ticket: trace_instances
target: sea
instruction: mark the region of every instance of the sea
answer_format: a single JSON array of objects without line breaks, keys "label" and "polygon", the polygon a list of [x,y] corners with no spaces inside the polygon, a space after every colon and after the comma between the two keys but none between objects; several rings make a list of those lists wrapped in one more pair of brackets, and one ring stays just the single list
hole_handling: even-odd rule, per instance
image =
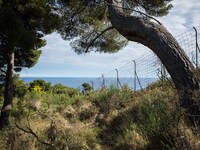
[{"label": "sea", "polygon": [[68,87],[79,88],[81,85],[82,87],[83,82],[84,84],[85,82],[90,84],[91,82],[92,81],[96,79],[95,77],[20,77],[21,79],[25,81],[25,83],[29,83],[35,80],[37,80],[41,79],[45,81],[46,82],[50,82],[52,86],[56,84],[60,84],[64,85]]},{"label": "sea", "polygon": [[68,87],[77,88],[81,90],[82,90],[82,85],[83,83],[87,83],[91,85],[94,90],[99,89],[104,86],[108,87],[112,86],[121,87],[125,85],[129,86],[129,88],[134,89],[136,88],[138,90],[144,88],[151,83],[155,82],[155,81],[159,79],[155,78],[142,78],[135,80],[133,79],[135,78],[118,78],[120,79],[112,78],[106,78],[104,79],[96,77],[19,77],[27,83],[29,83],[35,80],[41,79],[45,81],[46,82],[50,82],[52,86],[56,84],[60,84],[64,85]]}]

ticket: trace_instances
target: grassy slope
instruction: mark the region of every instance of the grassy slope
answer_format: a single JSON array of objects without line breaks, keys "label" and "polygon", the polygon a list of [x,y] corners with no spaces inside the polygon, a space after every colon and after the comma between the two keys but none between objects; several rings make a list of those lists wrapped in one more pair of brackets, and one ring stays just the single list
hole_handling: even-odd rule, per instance
[{"label": "grassy slope", "polygon": [[[71,97],[65,94],[55,94],[55,95],[44,93],[40,94],[32,92],[27,94],[22,100],[16,98],[14,101],[14,108],[12,114],[12,125],[4,130],[0,131],[0,149],[27,150],[58,149],[71,149],[80,150],[84,149],[99,150],[114,149],[118,150],[145,149],[180,149],[189,148],[196,149],[200,148],[200,138],[189,127],[184,119],[184,110],[181,110],[178,104],[178,96],[174,89],[168,85],[162,86],[158,83],[152,85],[145,91],[134,92],[126,87],[120,90],[113,87],[99,91],[94,91],[87,94],[76,94]],[[26,133],[15,126],[15,122],[26,131],[34,133],[38,136],[38,139],[30,133]],[[43,141],[51,145],[42,144]]]}]

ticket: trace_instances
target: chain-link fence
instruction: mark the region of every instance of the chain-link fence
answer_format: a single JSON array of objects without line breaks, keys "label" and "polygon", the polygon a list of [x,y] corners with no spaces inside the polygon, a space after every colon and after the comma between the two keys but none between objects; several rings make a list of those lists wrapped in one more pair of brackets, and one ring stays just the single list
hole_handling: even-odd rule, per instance
[{"label": "chain-link fence", "polygon": [[[126,85],[130,88],[134,90],[138,90],[143,89],[149,84],[160,79],[163,79],[167,77],[170,77],[166,70],[160,61],[154,53],[150,51],[149,53],[144,55],[137,59],[129,61],[128,63],[107,73],[103,74],[98,78],[94,80],[91,81],[91,86],[92,84],[93,89],[100,89],[104,87],[116,86],[116,87],[120,88]],[[176,37],[176,39],[181,46],[185,51],[185,52],[189,58],[196,67],[200,67],[200,51],[198,43],[200,43],[199,35],[200,33],[200,26],[196,27],[194,27],[188,31]]]}]

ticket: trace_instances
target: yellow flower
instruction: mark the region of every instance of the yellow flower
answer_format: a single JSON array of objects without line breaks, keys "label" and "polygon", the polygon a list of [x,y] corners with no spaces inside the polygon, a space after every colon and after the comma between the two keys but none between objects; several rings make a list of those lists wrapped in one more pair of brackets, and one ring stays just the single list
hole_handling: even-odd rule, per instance
[{"label": "yellow flower", "polygon": [[33,90],[36,92],[41,93],[42,88],[41,87],[36,85],[37,86],[34,86]]}]

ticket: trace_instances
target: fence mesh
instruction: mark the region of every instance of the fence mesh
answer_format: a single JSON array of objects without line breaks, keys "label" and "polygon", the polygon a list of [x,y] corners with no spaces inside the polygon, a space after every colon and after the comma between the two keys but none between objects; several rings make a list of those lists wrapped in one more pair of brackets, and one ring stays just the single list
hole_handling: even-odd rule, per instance
[{"label": "fence mesh", "polygon": [[[160,61],[154,53],[150,51],[149,53],[144,55],[137,59],[133,60],[130,61],[122,66],[102,75],[98,78],[92,81],[91,81],[93,89],[101,89],[102,87],[106,87],[115,86],[119,88],[124,87],[122,86],[128,85],[130,89],[139,90],[146,88],[148,84],[163,78],[170,77],[169,75]],[[195,27],[184,33],[175,37],[178,42],[184,50],[187,55],[193,64],[197,67],[199,67],[200,53],[199,45],[200,41],[199,37],[200,31],[200,26],[196,27]]]}]

